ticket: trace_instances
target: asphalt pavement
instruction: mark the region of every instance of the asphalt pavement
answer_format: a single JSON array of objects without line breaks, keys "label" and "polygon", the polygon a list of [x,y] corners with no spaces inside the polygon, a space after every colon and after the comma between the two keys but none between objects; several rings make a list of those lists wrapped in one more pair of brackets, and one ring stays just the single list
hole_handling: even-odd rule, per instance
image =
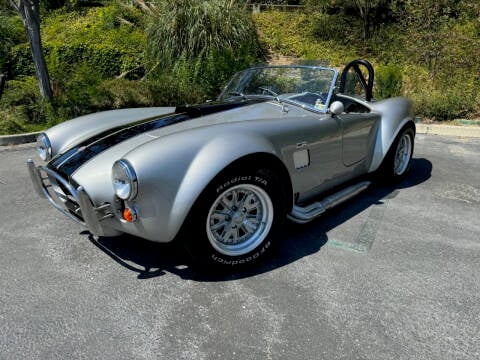
[{"label": "asphalt pavement", "polygon": [[33,192],[24,162],[37,156],[32,145],[0,147],[0,359],[373,359],[480,359],[480,139],[417,135],[412,170],[408,178],[396,187],[374,187],[309,224],[287,226],[285,240],[265,265],[241,274],[205,275],[191,269],[181,251],[171,245],[155,244],[129,236],[96,239],[61,214]]}]

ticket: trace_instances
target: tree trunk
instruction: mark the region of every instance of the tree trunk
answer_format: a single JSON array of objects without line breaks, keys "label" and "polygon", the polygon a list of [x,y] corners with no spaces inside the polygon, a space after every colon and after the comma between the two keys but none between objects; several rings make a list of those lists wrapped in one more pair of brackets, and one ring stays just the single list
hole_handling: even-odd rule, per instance
[{"label": "tree trunk", "polygon": [[26,30],[29,41],[39,87],[42,98],[51,102],[53,98],[48,72],[41,42],[40,31],[39,0],[10,0],[10,4],[15,8],[21,17]]},{"label": "tree trunk", "polygon": [[363,32],[362,33],[363,40],[367,40],[370,37],[369,28],[370,23],[369,22],[370,9],[372,5],[370,0],[365,0],[363,1],[359,0],[355,0],[354,2],[359,12],[362,23]]},{"label": "tree trunk", "polygon": [[0,74],[0,99],[1,99],[3,92],[5,84],[6,76],[4,74]]}]

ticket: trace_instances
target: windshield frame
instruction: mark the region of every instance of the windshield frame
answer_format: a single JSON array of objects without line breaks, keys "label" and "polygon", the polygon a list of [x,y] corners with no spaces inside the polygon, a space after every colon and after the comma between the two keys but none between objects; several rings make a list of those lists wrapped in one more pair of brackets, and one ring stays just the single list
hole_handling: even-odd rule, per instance
[{"label": "windshield frame", "polygon": [[329,71],[333,73],[325,102],[325,105],[323,109],[316,108],[295,100],[290,97],[301,95],[303,93],[296,93],[288,97],[283,97],[280,95],[275,96],[268,94],[246,94],[240,93],[230,97],[240,97],[246,99],[263,97],[267,99],[273,99],[281,103],[283,102],[294,105],[313,112],[324,114],[328,112],[329,106],[335,89],[338,76],[338,70],[335,68],[319,66],[297,65],[267,65],[263,66],[255,66],[241,71],[234,74],[217,98],[217,101],[224,101],[228,96],[228,92],[231,92],[231,87],[235,82],[239,83],[250,73],[265,69],[297,69],[295,68],[324,71]]}]

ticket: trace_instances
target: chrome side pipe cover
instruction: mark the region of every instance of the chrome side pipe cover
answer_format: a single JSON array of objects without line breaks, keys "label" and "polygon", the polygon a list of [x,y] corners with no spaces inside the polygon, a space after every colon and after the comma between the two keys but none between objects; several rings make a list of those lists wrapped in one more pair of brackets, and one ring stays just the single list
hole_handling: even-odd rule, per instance
[{"label": "chrome side pipe cover", "polygon": [[364,181],[351,186],[329,196],[320,201],[318,201],[304,207],[294,205],[292,211],[286,216],[292,221],[301,224],[306,223],[312,220],[322,214],[329,209],[336,206],[366,189],[371,183],[370,181]]}]

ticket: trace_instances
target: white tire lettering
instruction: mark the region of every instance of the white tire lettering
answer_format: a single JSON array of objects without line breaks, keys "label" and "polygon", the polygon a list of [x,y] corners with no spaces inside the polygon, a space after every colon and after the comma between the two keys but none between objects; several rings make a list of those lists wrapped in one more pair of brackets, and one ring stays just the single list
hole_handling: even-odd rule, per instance
[{"label": "white tire lettering", "polygon": [[255,181],[262,184],[262,185],[267,186],[267,184],[268,184],[266,180],[260,177],[256,176],[255,177]]}]

